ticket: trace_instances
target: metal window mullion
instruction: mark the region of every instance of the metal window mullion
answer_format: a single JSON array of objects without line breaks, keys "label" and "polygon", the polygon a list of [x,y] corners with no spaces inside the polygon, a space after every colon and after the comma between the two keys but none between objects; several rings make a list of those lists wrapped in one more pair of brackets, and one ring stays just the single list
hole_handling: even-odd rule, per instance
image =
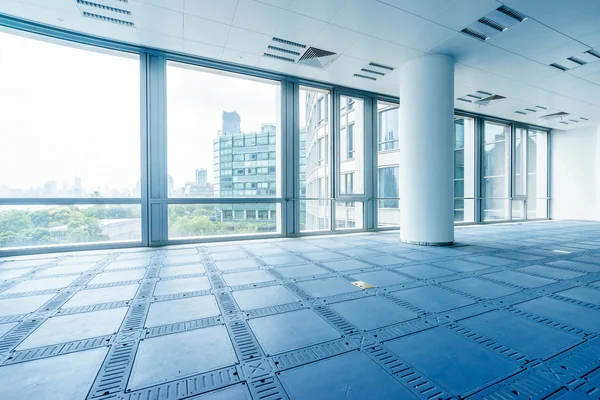
[{"label": "metal window mullion", "polygon": [[[507,181],[505,182],[505,186],[508,190],[508,212],[507,219],[512,221],[512,199],[514,196],[514,183],[513,170],[514,172],[513,164],[515,159],[514,154],[514,137],[516,134],[516,127],[514,123],[510,123],[509,126],[509,131],[508,138],[505,133],[505,139],[508,141],[505,144],[505,149],[508,148],[508,153],[505,159],[506,166],[505,173],[507,177]],[[509,160],[506,160],[507,156]]]},{"label": "metal window mullion", "polygon": [[483,137],[484,123],[482,118],[476,117],[474,125],[475,132],[474,145],[474,149],[475,167],[474,171],[475,175],[475,187],[474,193],[476,198],[474,206],[475,210],[474,221],[476,223],[481,223],[483,220],[483,205],[485,200],[483,200],[483,164],[484,142]]},{"label": "metal window mullion", "polygon": [[330,229],[332,232],[336,230],[335,216],[336,206],[335,208],[336,200],[339,196],[338,169],[339,158],[338,156],[339,152],[340,122],[340,94],[338,89],[334,89],[332,92],[331,100],[332,112],[331,114],[332,118],[330,140],[331,141],[330,146],[330,182],[329,189],[332,200],[330,202]]},{"label": "metal window mullion", "polygon": [[147,57],[146,102],[148,141],[148,203],[149,207],[148,218],[149,246],[156,246],[164,244],[168,241],[168,204],[164,202],[168,197],[167,153],[166,104],[166,59],[162,56],[150,54]]},{"label": "metal window mullion", "polygon": [[285,155],[282,159],[283,174],[284,178],[282,183],[284,191],[283,196],[286,200],[281,207],[285,209],[282,213],[282,232],[286,237],[300,232],[300,204],[299,200],[300,194],[300,143],[299,120],[299,108],[300,104],[299,93],[299,87],[295,82],[289,81],[283,81],[284,92],[282,96],[284,113],[282,119],[284,130],[281,150]]},{"label": "metal window mullion", "polygon": [[150,218],[149,209],[150,209],[148,185],[149,179],[149,145],[148,102],[148,86],[149,62],[147,53],[143,52],[140,55],[140,145],[141,177],[140,181],[141,195],[141,232],[142,246],[150,246]]},{"label": "metal window mullion", "polygon": [[377,209],[376,205],[377,189],[377,117],[376,113],[377,107],[377,100],[370,96],[365,99],[365,115],[364,119],[365,125],[364,130],[365,134],[364,155],[364,183],[366,201],[363,207],[363,230],[373,230],[377,228]]}]

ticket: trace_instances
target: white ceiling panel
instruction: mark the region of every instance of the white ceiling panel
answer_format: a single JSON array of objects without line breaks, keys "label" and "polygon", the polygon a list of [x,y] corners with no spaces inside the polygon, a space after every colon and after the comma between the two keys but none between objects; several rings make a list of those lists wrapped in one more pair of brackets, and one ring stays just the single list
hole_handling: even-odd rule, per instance
[{"label": "white ceiling panel", "polygon": [[423,21],[416,30],[396,41],[396,43],[424,52],[432,48],[451,37],[457,35],[455,31],[440,25],[427,21]]},{"label": "white ceiling panel", "polygon": [[353,44],[363,36],[363,35],[357,32],[329,24],[325,26],[325,27],[313,41],[312,45],[316,47],[338,53],[343,53]]},{"label": "white ceiling panel", "polygon": [[184,0],[133,0],[133,2],[137,2],[144,3],[167,9],[183,13],[184,11]]},{"label": "white ceiling panel", "polygon": [[583,15],[569,23],[563,26],[557,28],[559,31],[573,38],[578,39],[595,31],[598,30],[598,21],[600,18],[600,2],[596,1],[592,1]]},{"label": "white ceiling panel", "polygon": [[184,16],[182,13],[143,3],[135,2],[130,3],[132,15],[136,28],[138,28],[154,32],[177,37],[183,37],[183,20]]},{"label": "white ceiling panel", "polygon": [[231,27],[225,48],[262,56],[272,39],[271,36],[241,29],[235,27]]},{"label": "white ceiling panel", "polygon": [[449,28],[459,31],[475,21],[501,6],[502,4],[495,0],[456,0],[430,19]]},{"label": "white ceiling panel", "polygon": [[502,57],[506,54],[505,50],[495,47],[473,38],[466,35],[457,33],[457,34],[442,42],[428,51],[431,54],[446,54],[452,56],[456,62],[468,65],[478,65],[484,62],[488,62],[490,58]]},{"label": "white ceiling panel", "polygon": [[402,44],[402,40],[415,31],[421,26],[423,19],[383,3],[378,2],[371,0],[348,0],[342,8],[332,20],[333,24],[379,38],[387,40],[395,43]]},{"label": "white ceiling panel", "polygon": [[532,57],[547,52],[564,44],[572,40],[568,37],[553,30],[532,19],[527,19],[522,22],[503,32],[489,39],[489,43],[526,57]]},{"label": "white ceiling panel", "polygon": [[292,0],[257,0],[257,1],[270,5],[281,8],[286,9],[291,5]]},{"label": "white ceiling panel", "polygon": [[502,0],[506,5],[530,17],[556,29],[566,25],[584,15],[588,11],[588,7],[596,0],[525,0]]},{"label": "white ceiling panel", "polygon": [[278,27],[280,22],[284,15],[284,11],[280,8],[252,0],[239,0],[233,21],[233,26],[264,34],[273,35]]},{"label": "white ceiling panel", "polygon": [[0,2],[0,12],[5,14],[23,18],[28,18],[29,16],[25,13],[25,9],[23,6],[23,4],[15,0],[4,0]]},{"label": "white ceiling panel", "polygon": [[600,48],[600,29],[598,29],[578,39],[581,41],[581,42],[591,47],[598,48]]},{"label": "white ceiling panel", "polygon": [[313,78],[322,71],[319,69],[291,62],[274,59],[262,56],[257,63],[257,67],[272,70],[276,70],[281,72],[285,74],[297,76],[307,78]]},{"label": "white ceiling panel", "polygon": [[279,26],[275,32],[274,36],[284,39],[293,41],[304,44],[311,44],[312,42],[326,26],[325,22],[290,12],[286,11],[285,12]]},{"label": "white ceiling panel", "polygon": [[344,54],[353,57],[367,60],[387,65],[396,68],[398,68],[408,61],[421,55],[422,53],[413,49],[404,47],[379,39],[364,35],[360,35],[362,36],[351,46],[346,50]]},{"label": "white ceiling panel", "polygon": [[411,0],[377,0],[379,1],[413,14],[415,14],[427,19],[432,19],[443,9],[447,7],[456,0],[421,0],[417,1]]},{"label": "white ceiling panel", "polygon": [[598,60],[568,71],[566,73],[576,76],[585,78],[587,76],[595,74],[599,72],[600,72],[600,60]]},{"label": "white ceiling panel", "polygon": [[565,60],[570,57],[576,57],[580,55],[589,49],[589,47],[579,42],[573,40],[567,42],[564,44],[548,51],[532,57],[535,60],[548,65],[552,63],[556,63],[561,64],[561,61]]},{"label": "white ceiling panel", "polygon": [[293,0],[289,8],[290,11],[323,21],[328,22],[336,15],[346,1],[347,0]]},{"label": "white ceiling panel", "polygon": [[223,47],[198,42],[190,40],[183,40],[183,52],[204,57],[214,59],[221,59],[223,52]]},{"label": "white ceiling panel", "polygon": [[191,15],[215,21],[226,24],[231,24],[235,13],[238,2],[238,0],[185,0],[184,7],[184,12]]},{"label": "white ceiling panel", "polygon": [[138,43],[147,46],[156,47],[161,49],[175,51],[180,52],[184,51],[183,43],[183,39],[180,37],[171,36],[142,29],[137,29],[137,35]]},{"label": "white ceiling panel", "polygon": [[260,60],[261,56],[227,48],[223,49],[222,60],[225,61],[234,63],[239,64],[251,66],[256,66]]},{"label": "white ceiling panel", "polygon": [[79,10],[75,1],[76,0],[23,0],[22,3],[37,6],[56,11],[63,13],[76,14],[80,14]]},{"label": "white ceiling panel", "polygon": [[[574,97],[578,97],[578,95],[588,90],[590,86],[590,83],[571,75],[564,73],[558,74],[538,84],[537,86],[542,89],[553,92]],[[600,88],[596,89],[600,90]]]},{"label": "white ceiling panel", "polygon": [[192,16],[186,14],[184,21],[184,39],[191,40],[198,42],[215,45],[221,47],[225,46],[231,26],[213,21]]}]

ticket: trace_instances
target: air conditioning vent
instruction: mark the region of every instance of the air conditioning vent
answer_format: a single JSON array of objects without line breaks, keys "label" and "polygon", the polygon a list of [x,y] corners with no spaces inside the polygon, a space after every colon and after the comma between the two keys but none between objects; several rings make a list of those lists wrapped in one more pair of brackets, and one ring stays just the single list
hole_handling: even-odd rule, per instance
[{"label": "air conditioning vent", "polygon": [[268,49],[278,51],[283,53],[290,54],[297,56],[301,55],[299,54],[301,53],[291,50],[290,50],[283,48],[270,45],[269,44]]},{"label": "air conditioning vent", "polygon": [[456,99],[463,102],[472,103],[472,101],[464,98],[458,98]]},{"label": "air conditioning vent", "polygon": [[481,33],[469,28],[463,28],[461,32],[467,35],[477,39],[480,40],[485,41],[490,38],[489,37]]},{"label": "air conditioning vent", "polygon": [[579,121],[574,119],[570,119],[569,121],[574,123],[578,123]]},{"label": "air conditioning vent", "polygon": [[537,110],[529,108],[526,108],[525,111],[533,112],[533,113],[537,112]]},{"label": "air conditioning vent", "polygon": [[496,10],[510,17],[519,22],[521,22],[527,18],[526,16],[504,5],[500,7]]},{"label": "air conditioning vent", "polygon": [[570,113],[560,111],[562,112],[558,112],[546,115],[541,117],[543,119],[547,119],[547,120],[565,117],[571,114],[568,114]]},{"label": "air conditioning vent", "polygon": [[555,63],[551,63],[553,64],[550,64],[550,66],[560,70],[563,71],[563,72],[568,70],[568,68],[559,64]]},{"label": "air conditioning vent", "polygon": [[82,12],[82,15],[85,17],[101,20],[103,21],[115,23],[121,25],[132,27],[134,26],[133,22],[123,20],[115,18],[88,12]]},{"label": "air conditioning vent", "polygon": [[525,112],[521,111],[515,111],[514,113],[523,115],[527,115]]},{"label": "air conditioning vent", "polygon": [[476,92],[485,96],[491,96],[494,94],[489,92],[479,90]]},{"label": "air conditioning vent", "polygon": [[483,99],[482,98],[482,96],[478,96],[473,94],[468,94],[465,96],[473,98],[477,100]]},{"label": "air conditioning vent", "polygon": [[570,123],[563,121],[559,121],[559,123],[567,125]]},{"label": "air conditioning vent", "polygon": [[580,117],[580,119],[584,121],[588,121],[589,119],[588,118]]},{"label": "air conditioning vent", "polygon": [[506,27],[501,24],[494,21],[486,17],[483,17],[477,21],[500,32],[502,32],[507,29]]},{"label": "air conditioning vent", "polygon": [[567,58],[568,60],[580,65],[585,65],[586,63],[587,62],[578,59],[574,57],[569,57]]},{"label": "air conditioning vent", "polygon": [[589,49],[591,50],[586,51],[586,53],[599,59],[600,59],[600,52],[597,51],[593,49]]},{"label": "air conditioning vent", "polygon": [[267,57],[280,60],[294,63],[295,61],[294,59],[282,56],[272,54],[264,52],[266,53],[262,54],[266,57]]},{"label": "air conditioning vent", "polygon": [[302,48],[302,49],[306,48],[306,45],[301,44],[291,41],[275,37],[273,37],[272,40],[273,41],[287,45]]},{"label": "air conditioning vent", "polygon": [[394,69],[395,68],[388,66],[377,63],[371,62],[368,65],[368,66],[382,69],[390,71],[393,71]]},{"label": "air conditioning vent", "polygon": [[543,110],[546,110],[547,108],[542,106],[536,105],[536,108]]},{"label": "air conditioning vent", "polygon": [[362,68],[361,71],[377,75],[382,76],[386,75],[385,74],[385,73],[364,68]]},{"label": "air conditioning vent", "polygon": [[355,73],[353,76],[361,78],[375,81],[377,79],[369,76],[368,76],[360,74]]},{"label": "air conditioning vent", "polygon": [[300,58],[298,61],[298,63],[324,69],[332,62],[338,57],[336,53],[321,49],[312,47],[309,47],[306,51]]},{"label": "air conditioning vent", "polygon": [[492,102],[496,102],[500,100],[506,99],[506,97],[499,95],[493,95],[491,96],[485,97],[479,100],[475,101],[475,104],[487,106],[488,105]]},{"label": "air conditioning vent", "polygon": [[100,9],[106,11],[108,11],[116,13],[120,13],[126,15],[131,15],[131,11],[119,8],[94,2],[83,0],[76,0],[77,3],[84,6],[92,7]]}]

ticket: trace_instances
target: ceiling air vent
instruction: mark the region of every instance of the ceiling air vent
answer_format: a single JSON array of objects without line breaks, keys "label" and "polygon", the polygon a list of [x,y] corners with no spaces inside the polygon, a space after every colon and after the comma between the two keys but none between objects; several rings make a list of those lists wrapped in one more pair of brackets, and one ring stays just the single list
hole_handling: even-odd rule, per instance
[{"label": "ceiling air vent", "polygon": [[84,0],[76,0],[76,2],[80,5],[92,7],[112,12],[119,13],[127,15],[131,15],[131,11],[119,8],[118,8],[108,5],[98,3]]},{"label": "ceiling air vent", "polygon": [[472,103],[472,101],[464,98],[458,98],[456,99],[463,102]]},{"label": "ceiling air vent", "polygon": [[580,119],[584,121],[588,121],[589,119],[588,118],[580,117]]},{"label": "ceiling air vent", "polygon": [[529,108],[526,108],[525,111],[533,112],[533,113],[537,112],[537,110]]},{"label": "ceiling air vent", "polygon": [[563,72],[568,70],[568,68],[562,65],[555,63],[551,63],[550,66],[560,70],[563,71]]},{"label": "ceiling air vent", "polygon": [[525,112],[521,111],[515,111],[514,113],[520,114],[523,115],[527,115]]},{"label": "ceiling air vent", "polygon": [[126,0],[74,0],[75,3],[83,17],[90,18],[98,20],[117,24],[129,27],[134,27],[134,22],[129,2]]},{"label": "ceiling air vent", "polygon": [[599,59],[600,59],[600,52],[597,51],[593,49],[589,49],[591,50],[586,51],[586,53]]},{"label": "ceiling air vent", "polygon": [[269,53],[265,52],[263,55],[266,57],[267,57],[280,60],[294,63],[295,61],[294,59]]},{"label": "ceiling air vent", "polygon": [[566,59],[580,65],[585,65],[586,63],[586,62],[576,58],[577,57],[569,57]]},{"label": "ceiling air vent", "polygon": [[469,28],[463,28],[461,32],[463,33],[479,40],[485,41],[490,38],[489,37],[481,33]]},{"label": "ceiling air vent", "polygon": [[483,17],[477,21],[500,32],[502,32],[508,28],[504,26],[503,25],[492,20],[486,17]]},{"label": "ceiling air vent", "polygon": [[273,37],[272,40],[274,42],[280,43],[285,45],[295,47],[302,48],[302,49],[306,48],[306,45],[305,45],[291,41],[275,37]]},{"label": "ceiling air vent", "polygon": [[542,110],[546,110],[547,108],[542,106],[536,105],[535,107]]},{"label": "ceiling air vent", "polygon": [[359,78],[361,78],[375,81],[377,79],[369,76],[368,76],[356,73],[356,74],[352,75]]},{"label": "ceiling air vent", "polygon": [[298,63],[315,67],[323,69],[333,62],[337,57],[336,53],[321,49],[313,47],[309,47],[303,55],[302,55],[298,61]]},{"label": "ceiling air vent", "polygon": [[476,104],[488,106],[491,102],[495,102],[501,100],[506,99],[506,97],[498,95],[493,95],[491,96],[482,98],[482,99],[475,101]]},{"label": "ceiling air vent", "polygon": [[372,67],[381,69],[389,71],[393,71],[394,69],[395,68],[388,66],[377,63],[371,62],[368,65],[368,67]]},{"label": "ceiling air vent", "polygon": [[477,93],[487,96],[491,96],[494,94],[489,92],[479,90],[478,89]]},{"label": "ceiling air vent", "polygon": [[482,96],[478,96],[473,94],[468,94],[465,96],[473,98],[477,100],[483,99],[482,98]]},{"label": "ceiling air vent", "polygon": [[505,15],[506,15],[519,22],[521,22],[527,18],[526,16],[504,5],[500,7],[496,10]]},{"label": "ceiling air vent", "polygon": [[279,52],[288,54],[296,56],[300,56],[300,53],[296,51],[291,50],[280,47],[270,45],[269,44],[268,49],[277,51]]},{"label": "ceiling air vent", "polygon": [[559,123],[567,125],[570,123],[563,121],[559,121]]},{"label": "ceiling air vent", "polygon": [[109,17],[93,13],[85,12],[81,14],[85,17],[101,20],[108,22],[110,22],[122,25],[132,27],[134,26],[133,22],[123,20],[111,17]]},{"label": "ceiling air vent", "polygon": [[568,114],[570,113],[560,111],[562,112],[558,112],[546,115],[541,117],[543,119],[547,119],[547,120],[565,117],[571,114]]}]

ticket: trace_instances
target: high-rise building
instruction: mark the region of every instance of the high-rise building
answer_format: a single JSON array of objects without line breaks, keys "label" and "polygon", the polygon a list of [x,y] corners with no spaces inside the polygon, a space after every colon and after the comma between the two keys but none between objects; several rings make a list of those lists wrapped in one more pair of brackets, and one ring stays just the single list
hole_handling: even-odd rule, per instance
[{"label": "high-rise building", "polygon": [[222,117],[222,132],[221,130],[222,135],[235,135],[241,133],[241,119],[239,114],[235,111],[229,112],[223,110]]},{"label": "high-rise building", "polygon": [[195,171],[195,184],[205,186],[207,183],[208,179],[207,170],[204,168],[200,168]]}]

